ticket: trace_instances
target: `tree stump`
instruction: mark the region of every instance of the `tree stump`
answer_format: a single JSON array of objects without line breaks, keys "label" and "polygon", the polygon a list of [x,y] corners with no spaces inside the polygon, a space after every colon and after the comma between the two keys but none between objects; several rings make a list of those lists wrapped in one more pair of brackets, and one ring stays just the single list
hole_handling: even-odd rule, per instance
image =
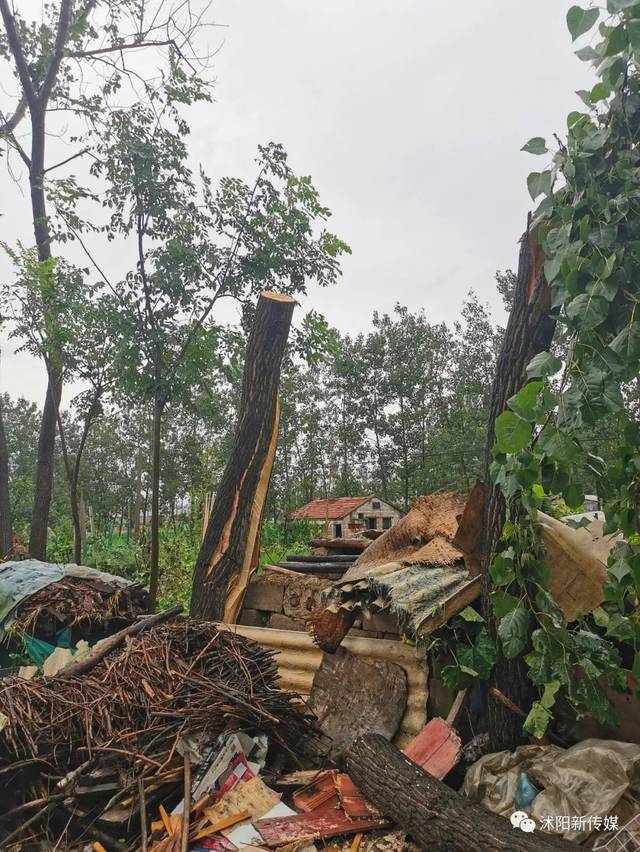
[{"label": "tree stump", "polygon": [[194,571],[190,614],[197,617],[234,623],[239,613],[250,575],[258,564],[260,529],[277,443],[279,420],[278,390],[281,364],[286,345],[295,302],[290,296],[265,291],[260,295],[246,353],[241,401],[234,445],[218,488]]}]

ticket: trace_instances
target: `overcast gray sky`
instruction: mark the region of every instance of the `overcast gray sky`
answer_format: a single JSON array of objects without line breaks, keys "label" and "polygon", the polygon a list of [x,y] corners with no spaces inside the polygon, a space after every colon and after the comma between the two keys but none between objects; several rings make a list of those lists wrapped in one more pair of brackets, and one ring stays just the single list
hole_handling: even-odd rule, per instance
[{"label": "overcast gray sky", "polygon": [[[213,15],[225,28],[212,31],[209,40],[221,46],[215,60],[215,102],[192,117],[192,153],[214,178],[229,174],[250,177],[257,144],[282,141],[296,171],[311,175],[324,203],[334,212],[330,227],[351,245],[354,254],[344,261],[342,282],[327,291],[312,287],[302,309],[318,308],[340,331],[357,333],[370,327],[372,310],[391,311],[398,300],[412,309],[423,307],[432,321],[455,321],[465,294],[471,287],[501,315],[493,277],[495,270],[516,265],[517,243],[531,205],[526,188],[526,173],[541,168],[543,160],[519,151],[529,137],[564,131],[566,114],[578,104],[574,90],[593,85],[588,69],[574,56],[564,17],[571,3],[561,0],[280,0],[215,0]],[[44,368],[4,340],[0,371],[0,389],[42,402],[45,384]],[[21,195],[1,162],[2,238],[32,242],[26,193]],[[0,81],[5,91],[13,87],[9,78]]]}]

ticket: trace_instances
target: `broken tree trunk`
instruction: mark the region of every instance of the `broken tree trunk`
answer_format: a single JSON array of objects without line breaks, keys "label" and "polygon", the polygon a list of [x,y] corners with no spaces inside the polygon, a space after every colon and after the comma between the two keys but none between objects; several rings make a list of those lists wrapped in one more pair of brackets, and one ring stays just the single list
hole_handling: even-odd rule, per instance
[{"label": "broken tree trunk", "polygon": [[281,363],[284,353],[295,303],[292,297],[266,291],[260,295],[246,353],[241,401],[234,445],[217,492],[195,567],[192,591],[191,615],[203,618],[234,623],[240,610],[249,578],[258,561],[261,522],[277,444],[279,417],[278,391]]},{"label": "broken tree trunk", "polygon": [[[517,280],[512,307],[497,364],[488,425],[484,477],[485,488],[482,530],[482,594],[483,612],[487,621],[489,633],[498,646],[497,662],[490,682],[520,707],[529,709],[534,698],[532,685],[526,674],[526,667],[521,659],[509,660],[501,654],[497,634],[497,623],[490,600],[492,585],[488,570],[506,518],[505,502],[500,490],[492,483],[489,470],[493,459],[491,452],[495,442],[495,419],[507,408],[507,400],[521,389],[527,381],[526,366],[534,356],[550,347],[557,322],[551,313],[549,288],[545,279],[543,269],[544,257],[534,229],[532,233],[529,221],[521,242]],[[522,741],[522,720],[500,703],[492,700],[488,704],[491,751],[512,750]]]},{"label": "broken tree trunk", "polygon": [[420,848],[434,852],[475,852],[479,850],[504,850],[508,852],[548,852],[573,849],[573,845],[537,831],[528,834],[512,826],[509,821],[460,796],[449,787],[422,769],[379,734],[367,734],[356,741],[347,753],[346,758],[349,775],[360,791],[382,814],[391,818],[407,831]]}]

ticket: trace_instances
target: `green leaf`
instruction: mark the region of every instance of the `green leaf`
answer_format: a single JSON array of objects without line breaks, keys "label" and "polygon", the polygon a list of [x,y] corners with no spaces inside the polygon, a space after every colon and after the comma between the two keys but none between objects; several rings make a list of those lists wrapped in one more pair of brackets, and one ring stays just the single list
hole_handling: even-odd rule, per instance
[{"label": "green leaf", "polygon": [[606,633],[607,636],[622,641],[633,641],[635,633],[633,625],[630,619],[625,617],[620,613],[614,613],[610,618]]},{"label": "green leaf", "polygon": [[596,103],[601,100],[605,100],[609,96],[610,92],[609,91],[602,82],[598,82],[592,89],[590,93],[590,99],[592,103]]},{"label": "green leaf", "polygon": [[640,323],[635,322],[628,325],[610,342],[609,347],[626,361],[632,364],[640,355]]},{"label": "green leaf", "polygon": [[582,507],[584,500],[584,494],[582,489],[575,484],[570,484],[563,492],[563,498],[567,504],[572,509],[577,510]]},{"label": "green leaf", "polygon": [[468,606],[460,612],[459,615],[461,618],[468,622],[484,622],[484,619],[481,614],[477,612],[474,608]]},{"label": "green leaf", "polygon": [[625,24],[622,23],[610,31],[607,38],[605,54],[607,56],[611,56],[617,54],[626,49],[627,45],[627,34]]},{"label": "green leaf", "polygon": [[516,608],[519,604],[519,599],[516,597],[504,591],[496,591],[491,594],[491,599],[494,611],[497,618],[500,619]]},{"label": "green leaf", "polygon": [[516,608],[501,619],[498,629],[498,634],[500,638],[504,655],[509,659],[513,659],[523,652],[528,642],[530,618],[529,612],[523,608]]},{"label": "green leaf", "polygon": [[639,0],[607,0],[607,7],[608,11],[614,14],[625,10],[633,7],[639,5]]},{"label": "green leaf", "polygon": [[509,411],[505,411],[497,418],[495,423],[496,443],[499,451],[507,453],[513,453],[525,448],[529,443],[531,436],[531,427],[526,421]]},{"label": "green leaf", "polygon": [[636,688],[640,688],[640,652],[636,652],[634,658],[632,668],[632,673],[634,678],[636,682]]},{"label": "green leaf", "polygon": [[512,558],[502,554],[495,555],[495,557],[489,569],[493,581],[496,586],[505,586],[512,582],[515,578],[515,572]]},{"label": "green leaf", "polygon": [[545,454],[557,461],[566,463],[576,460],[580,452],[578,445],[569,437],[553,428],[547,428],[541,432],[538,440],[538,444]]},{"label": "green leaf", "polygon": [[537,739],[541,739],[545,734],[551,719],[551,714],[540,702],[536,701],[533,704],[523,724],[523,729]]},{"label": "green leaf", "polygon": [[543,352],[536,355],[529,363],[526,368],[527,376],[530,378],[551,376],[558,372],[562,366],[562,361],[550,352]]},{"label": "green leaf", "polygon": [[553,681],[545,684],[544,692],[540,702],[545,709],[551,709],[555,702],[557,693],[560,687],[560,683],[557,681]]},{"label": "green leaf", "polygon": [[528,189],[532,200],[535,200],[540,194],[551,195],[551,171],[546,170],[542,172],[533,172],[528,175],[527,180]]},{"label": "green leaf", "polygon": [[600,606],[593,609],[592,614],[595,622],[597,626],[602,627],[607,627],[610,619],[609,614]]},{"label": "green leaf", "polygon": [[536,155],[542,155],[548,152],[545,139],[541,137],[534,137],[527,142],[520,150]]},{"label": "green leaf", "polygon": [[640,20],[634,19],[627,22],[627,29],[629,40],[632,50],[636,51],[640,49]]},{"label": "green leaf", "polygon": [[598,326],[606,317],[608,313],[608,303],[603,298],[589,295],[584,293],[574,298],[566,307],[566,312],[569,319],[573,320],[584,330],[590,331]]},{"label": "green leaf", "polygon": [[542,381],[531,381],[522,388],[519,392],[509,399],[507,403],[510,409],[520,417],[525,420],[533,423],[537,418],[538,397],[543,387]]},{"label": "green leaf", "polygon": [[578,6],[572,6],[567,13],[566,19],[568,28],[574,41],[582,35],[590,30],[597,20],[599,16],[599,9],[583,9]]},{"label": "green leaf", "polygon": [[583,61],[594,61],[599,60],[603,57],[591,46],[586,46],[574,52],[576,56]]}]

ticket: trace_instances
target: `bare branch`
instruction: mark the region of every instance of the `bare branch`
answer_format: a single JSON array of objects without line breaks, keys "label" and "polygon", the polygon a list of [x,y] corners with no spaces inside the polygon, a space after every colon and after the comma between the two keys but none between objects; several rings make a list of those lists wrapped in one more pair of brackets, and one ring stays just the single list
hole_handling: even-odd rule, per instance
[{"label": "bare branch", "polygon": [[44,81],[40,89],[39,96],[40,103],[44,107],[46,106],[57,77],[60,64],[64,55],[64,47],[67,37],[71,20],[73,0],[62,0],[61,5],[57,31],[54,46],[54,51],[46,73]]},{"label": "bare branch", "polygon": [[13,15],[9,6],[7,0],[0,0],[0,13],[2,17],[7,37],[8,45],[15,62],[21,84],[23,89],[23,93],[30,109],[39,109],[35,92],[20,38],[17,32]]},{"label": "bare branch", "polygon": [[90,152],[91,148],[90,147],[86,147],[67,158],[45,169],[43,173],[47,173],[68,163],[75,159],[80,157]]},{"label": "bare branch", "polygon": [[64,55],[74,58],[84,58],[97,56],[109,53],[119,52],[127,50],[138,49],[153,46],[173,46],[179,52],[178,47],[174,39],[165,39],[167,40],[138,41],[125,44],[118,44],[107,47],[84,51],[67,51]]}]

